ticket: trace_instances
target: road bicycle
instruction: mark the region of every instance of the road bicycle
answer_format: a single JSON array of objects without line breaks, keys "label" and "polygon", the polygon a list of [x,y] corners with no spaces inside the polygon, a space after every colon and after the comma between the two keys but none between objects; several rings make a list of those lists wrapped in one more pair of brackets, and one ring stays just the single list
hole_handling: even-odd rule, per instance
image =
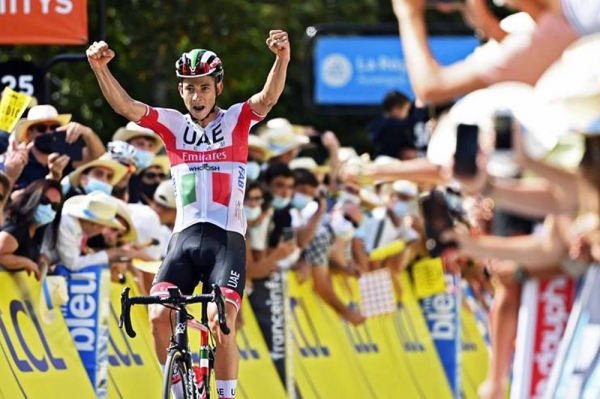
[{"label": "road bicycle", "polygon": [[[229,334],[230,330],[226,323],[224,302],[220,287],[212,284],[213,291],[211,294],[183,296],[177,287],[168,287],[168,295],[141,296],[129,297],[130,288],[126,286],[121,295],[121,315],[119,321],[119,327],[124,328],[127,334],[133,339],[136,335],[131,323],[130,309],[133,304],[161,304],[175,311],[175,328],[172,328],[171,344],[169,348],[163,376],[163,399],[171,398],[171,388],[174,373],[177,369],[183,385],[183,391],[185,399],[211,399],[211,378],[214,367],[215,351],[214,339],[209,329],[207,311],[208,303],[214,302],[217,307],[220,329],[225,334]],[[188,327],[198,330],[201,337],[199,359],[199,371],[198,376],[194,370],[187,332]],[[187,304],[202,303],[200,323],[187,312]]]}]

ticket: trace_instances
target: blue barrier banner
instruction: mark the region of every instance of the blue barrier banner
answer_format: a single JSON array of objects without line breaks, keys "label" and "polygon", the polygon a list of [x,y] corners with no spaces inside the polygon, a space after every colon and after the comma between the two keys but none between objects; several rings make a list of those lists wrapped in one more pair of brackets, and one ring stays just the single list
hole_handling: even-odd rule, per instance
[{"label": "blue barrier banner", "polygon": [[109,322],[110,277],[107,266],[100,265],[87,267],[77,272],[71,272],[63,267],[57,267],[57,273],[66,277],[69,297],[69,301],[61,307],[61,310],[80,357],[92,384],[96,392],[97,398],[105,398],[107,394],[108,376],[108,358]]},{"label": "blue barrier banner", "polygon": [[460,282],[460,277],[456,275],[450,275],[446,274],[447,292],[421,299],[419,302],[433,341],[441,361],[454,398],[461,398],[460,363],[460,351],[461,339],[459,306],[461,303],[459,286]]},{"label": "blue barrier banner", "polygon": [[[393,89],[400,90],[410,97],[414,96],[409,80],[399,36],[386,36],[325,36],[316,38],[314,57],[314,82],[313,101],[319,105],[334,105],[379,106],[387,92]],[[473,52],[480,42],[473,36],[433,36],[429,38],[430,50],[440,65],[447,65],[463,59]]]}]

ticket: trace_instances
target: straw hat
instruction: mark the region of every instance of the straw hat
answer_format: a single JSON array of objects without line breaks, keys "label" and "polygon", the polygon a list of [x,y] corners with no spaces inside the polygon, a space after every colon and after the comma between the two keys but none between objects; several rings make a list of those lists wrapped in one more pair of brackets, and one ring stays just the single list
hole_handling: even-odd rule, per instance
[{"label": "straw hat", "polygon": [[329,173],[332,168],[328,165],[318,165],[316,161],[312,158],[308,157],[298,157],[289,162],[289,166],[291,170],[301,168],[307,169],[314,173],[322,174]]},{"label": "straw hat", "polygon": [[345,162],[353,158],[359,158],[358,154],[354,148],[350,147],[340,147],[338,151],[338,158],[341,163]]},{"label": "straw hat", "polygon": [[407,196],[414,197],[418,196],[418,189],[417,185],[410,181],[404,180],[396,180],[392,185],[392,189],[395,193]]},{"label": "straw hat", "polygon": [[82,165],[69,174],[69,180],[72,187],[78,187],[80,183],[80,175],[90,168],[101,167],[111,169],[114,173],[113,177],[109,183],[114,186],[126,175],[128,168],[119,162],[112,160],[110,154],[103,154],[100,158]]},{"label": "straw hat", "polygon": [[248,139],[249,153],[258,161],[263,162],[273,157],[273,151],[270,150],[267,145],[264,141],[260,136],[253,134],[249,134]]},{"label": "straw hat", "polygon": [[309,144],[309,139],[307,136],[297,133],[297,129],[286,119],[282,118],[276,118],[267,122],[266,128],[261,131],[260,136],[265,143],[267,148],[272,151],[272,157],[278,156],[296,148]]},{"label": "straw hat", "polygon": [[123,141],[128,142],[134,138],[141,137],[153,140],[156,142],[156,147],[154,152],[157,153],[161,150],[163,146],[163,142],[160,138],[153,130],[142,127],[134,122],[130,122],[124,127],[122,127],[117,130],[112,137],[112,141],[116,141],[120,140]]},{"label": "straw hat", "polygon": [[123,231],[124,228],[115,217],[117,213],[118,206],[115,198],[99,191],[95,191],[86,195],[78,195],[70,198],[63,204],[63,210],[67,215],[101,225],[118,229]]},{"label": "straw hat", "polygon": [[122,241],[127,242],[136,242],[138,239],[138,235],[137,230],[132,219],[132,217],[126,202],[119,199],[114,199],[116,200],[117,208],[116,214],[125,220],[127,224],[128,230],[122,237]]},{"label": "straw hat", "polygon": [[173,184],[171,180],[166,180],[161,182],[155,191],[153,199],[158,204],[171,209],[175,209],[176,207],[175,195],[174,193]]},{"label": "straw hat", "polygon": [[164,174],[168,176],[170,173],[170,163],[169,159],[167,155],[158,155],[153,158],[149,165],[145,168],[140,170],[140,172],[149,168],[155,166],[159,167]]},{"label": "straw hat", "polygon": [[62,126],[66,125],[70,122],[72,115],[70,114],[59,114],[55,107],[51,105],[37,105],[30,108],[26,118],[20,120],[15,127],[14,132],[18,143],[23,143],[28,141],[27,136],[27,130],[30,126],[46,122],[56,122]]}]

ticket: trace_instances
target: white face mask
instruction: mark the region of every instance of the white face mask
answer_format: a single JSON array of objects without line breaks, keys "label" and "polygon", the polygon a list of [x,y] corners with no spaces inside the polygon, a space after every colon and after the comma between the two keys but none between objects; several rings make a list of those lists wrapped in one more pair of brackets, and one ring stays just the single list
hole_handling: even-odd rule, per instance
[{"label": "white face mask", "polygon": [[396,216],[400,218],[402,218],[408,215],[410,210],[410,202],[408,201],[403,201],[399,200],[394,203],[393,207],[393,211]]},{"label": "white face mask", "polygon": [[347,220],[340,214],[336,214],[332,216],[329,224],[334,234],[336,239],[349,240],[354,236],[354,227],[351,222]]},{"label": "white face mask", "polygon": [[244,210],[246,217],[247,221],[252,221],[257,220],[260,216],[262,212],[262,210],[260,206],[254,207],[250,207],[244,206]]}]

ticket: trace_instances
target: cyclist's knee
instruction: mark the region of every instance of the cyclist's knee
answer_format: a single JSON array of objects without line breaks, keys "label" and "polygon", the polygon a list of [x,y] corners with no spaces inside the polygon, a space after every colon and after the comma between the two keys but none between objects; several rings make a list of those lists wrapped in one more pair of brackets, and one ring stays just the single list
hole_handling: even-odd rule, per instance
[{"label": "cyclist's knee", "polygon": [[238,310],[236,306],[231,303],[227,302],[225,304],[225,312],[227,325],[231,331],[229,335],[222,334],[218,320],[218,316],[215,306],[214,312],[211,312],[209,320],[209,326],[213,335],[218,336],[220,335],[221,339],[235,339],[236,323],[237,316]]},{"label": "cyclist's knee", "polygon": [[153,326],[157,326],[170,325],[169,314],[169,309],[168,309],[161,305],[149,305],[149,315],[150,321]]}]

